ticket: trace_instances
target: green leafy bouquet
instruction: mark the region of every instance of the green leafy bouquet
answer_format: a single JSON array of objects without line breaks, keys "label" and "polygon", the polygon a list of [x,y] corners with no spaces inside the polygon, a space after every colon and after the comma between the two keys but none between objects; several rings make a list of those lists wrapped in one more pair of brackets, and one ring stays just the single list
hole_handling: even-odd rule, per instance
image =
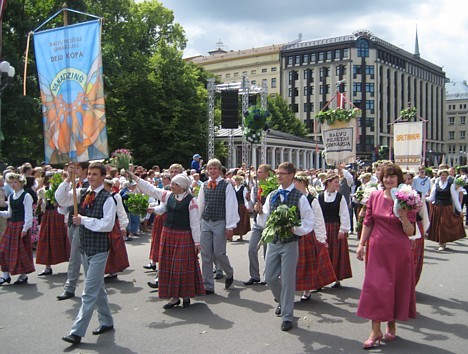
[{"label": "green leafy bouquet", "polygon": [[59,186],[63,181],[63,177],[62,177],[61,173],[55,173],[50,177],[49,182],[49,187],[45,192],[45,200],[51,204],[55,204],[56,202],[55,197],[55,193]]},{"label": "green leafy bouquet", "polygon": [[264,130],[269,128],[266,126],[267,118],[270,114],[267,110],[256,106],[251,106],[248,111],[244,112],[244,135],[247,141],[253,144],[259,143],[261,141],[263,129]]},{"label": "green leafy bouquet", "polygon": [[338,108],[334,109],[330,109],[322,111],[316,114],[315,118],[322,124],[327,120],[328,125],[333,125],[337,121],[343,122],[347,122],[355,118],[359,115],[361,110],[357,108],[348,109],[342,108]]},{"label": "green leafy bouquet", "polygon": [[[265,180],[261,180],[259,181],[259,185],[262,189],[261,197],[265,197],[269,195],[272,192],[278,189],[279,185],[278,179],[277,179],[276,175],[269,177]],[[260,200],[260,198],[257,199]]]},{"label": "green leafy bouquet", "polygon": [[278,207],[275,211],[271,213],[266,223],[266,226],[262,233],[261,240],[262,243],[265,244],[272,242],[275,238],[276,235],[280,241],[288,238],[292,235],[291,228],[296,226],[300,226],[301,224],[300,220],[297,215],[296,210],[296,206],[289,207],[283,204],[278,206]]},{"label": "green leafy bouquet", "polygon": [[148,207],[149,207],[149,196],[139,193],[135,193],[137,194],[129,194],[129,198],[126,200],[124,202],[127,207],[129,212],[134,215],[138,215],[142,217],[146,215]]}]

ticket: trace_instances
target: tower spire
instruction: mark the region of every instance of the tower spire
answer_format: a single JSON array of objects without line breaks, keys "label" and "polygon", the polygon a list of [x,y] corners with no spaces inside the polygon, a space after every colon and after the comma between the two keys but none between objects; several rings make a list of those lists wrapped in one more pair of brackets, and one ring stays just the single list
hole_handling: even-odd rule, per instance
[{"label": "tower spire", "polygon": [[418,37],[417,25],[416,26],[415,46],[414,55],[416,58],[420,58],[419,44]]}]

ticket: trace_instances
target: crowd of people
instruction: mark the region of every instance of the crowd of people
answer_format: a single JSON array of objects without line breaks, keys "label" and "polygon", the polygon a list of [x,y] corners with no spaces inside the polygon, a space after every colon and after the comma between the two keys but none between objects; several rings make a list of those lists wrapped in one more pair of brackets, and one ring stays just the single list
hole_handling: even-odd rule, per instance
[{"label": "crowd of people", "polygon": [[[344,165],[328,170],[299,170],[290,162],[282,163],[274,169],[268,165],[227,169],[215,158],[204,164],[199,154],[194,154],[190,169],[185,170],[181,164],[174,163],[166,170],[133,166],[126,171],[98,162],[70,163],[60,170],[47,165],[33,168],[29,163],[16,168],[9,166],[0,177],[0,262],[2,273],[0,285],[11,284],[11,276],[18,275],[15,285],[28,283],[28,274],[36,271],[35,264],[45,266],[37,275],[44,277],[51,275],[55,264],[68,262],[67,279],[62,293],[56,297],[60,301],[74,297],[81,266],[84,270],[84,287],[81,307],[69,334],[61,339],[77,345],[86,332],[95,307],[98,311],[100,325],[92,334],[99,335],[113,329],[114,323],[107,299],[105,284],[130,266],[125,243],[139,237],[141,232],[151,232],[148,263],[144,268],[155,272],[155,280],[147,285],[158,290],[159,298],[170,300],[163,307],[167,310],[179,306],[188,307],[195,296],[215,294],[215,280],[225,276],[224,288],[232,287],[235,273],[227,252],[226,242],[244,242],[244,236],[250,233],[247,257],[250,277],[243,285],[266,284],[272,291],[272,300],[277,302],[275,314],[282,318],[280,329],[287,332],[292,328],[295,294],[301,292],[300,302],[310,300],[312,292],[329,285],[333,289],[339,288],[344,280],[352,277],[348,237],[354,233],[359,240],[357,259],[365,260],[366,270],[357,315],[371,321],[371,334],[363,344],[364,349],[374,348],[382,340],[390,342],[396,339],[396,321],[403,321],[416,316],[415,288],[422,272],[425,239],[435,242],[438,251],[444,251],[448,243],[465,237],[463,206],[468,204],[468,167],[461,166],[458,171],[445,165],[432,170],[422,166],[416,171],[404,170],[390,161],[380,161],[358,172]],[[285,235],[277,234],[266,244],[261,242],[263,232],[282,209],[286,205],[298,221]],[[420,203],[414,208],[397,207],[396,193],[403,184],[420,196]],[[144,215],[133,214],[126,203],[134,193],[149,196],[149,204]],[[259,252],[265,257],[265,268],[260,270]],[[385,334],[381,331],[381,322],[388,322]],[[264,188],[275,183],[274,188],[266,194]]]}]

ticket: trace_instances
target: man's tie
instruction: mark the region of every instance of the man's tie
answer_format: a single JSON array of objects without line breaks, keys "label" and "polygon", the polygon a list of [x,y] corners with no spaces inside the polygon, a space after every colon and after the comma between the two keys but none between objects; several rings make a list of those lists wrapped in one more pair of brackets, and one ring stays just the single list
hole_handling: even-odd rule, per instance
[{"label": "man's tie", "polygon": [[87,194],[83,203],[83,209],[88,208],[93,206],[96,195],[97,194],[93,191],[91,191],[91,192]]},{"label": "man's tie", "polygon": [[276,201],[279,197],[281,195],[283,196],[283,200],[284,202],[287,198],[289,191],[290,190],[280,189],[279,189],[275,195],[272,198],[271,202],[273,203],[277,202]]},{"label": "man's tie", "polygon": [[217,184],[215,180],[210,180],[208,183],[208,189],[212,189],[214,190],[216,188]]}]

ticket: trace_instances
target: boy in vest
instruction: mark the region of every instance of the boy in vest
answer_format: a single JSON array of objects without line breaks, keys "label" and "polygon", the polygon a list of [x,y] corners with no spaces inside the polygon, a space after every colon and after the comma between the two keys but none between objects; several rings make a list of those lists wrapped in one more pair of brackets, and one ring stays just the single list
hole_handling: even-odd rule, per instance
[{"label": "boy in vest", "polygon": [[[69,334],[61,339],[74,345],[80,343],[81,339],[85,334],[95,307],[97,308],[100,326],[92,332],[95,336],[113,329],[113,320],[109,306],[104,281],[105,268],[109,250],[109,242],[108,235],[112,230],[115,222],[116,208],[115,202],[111,196],[104,188],[103,184],[106,174],[106,167],[101,163],[96,162],[89,165],[88,173],[89,189],[79,189],[79,212],[77,216],[72,216],[73,224],[79,227],[79,235],[80,243],[79,248],[85,276],[81,308]],[[71,181],[69,176],[59,187],[56,193],[63,199]],[[68,202],[66,206],[71,206],[73,202],[72,190],[68,194]]]},{"label": "boy in vest", "polygon": [[226,274],[225,287],[227,289],[233,284],[233,270],[226,252],[226,239],[232,239],[234,229],[240,219],[238,212],[237,201],[234,189],[230,183],[225,181],[221,176],[221,164],[219,160],[215,159],[210,159],[207,164],[207,168],[210,179],[201,186],[198,197],[198,202],[201,220],[201,238],[200,243],[201,247],[202,269],[202,273],[207,295],[214,294],[213,260],[217,260],[217,263]]},{"label": "boy in vest", "polygon": [[263,227],[265,226],[268,217],[279,205],[284,204],[289,207],[296,206],[301,222],[300,226],[292,228],[292,232],[290,237],[286,239],[275,238],[267,247],[267,252],[265,268],[265,274],[267,285],[270,287],[274,297],[279,303],[275,312],[277,316],[282,316],[281,331],[289,331],[293,326],[293,317],[294,301],[296,282],[296,268],[298,260],[298,243],[299,237],[307,234],[312,231],[314,223],[314,215],[306,196],[294,188],[293,180],[296,170],[293,164],[289,162],[285,162],[280,164],[276,173],[280,187],[275,191],[269,194],[264,205],[259,202],[257,202],[254,208],[257,213],[257,223]]}]

